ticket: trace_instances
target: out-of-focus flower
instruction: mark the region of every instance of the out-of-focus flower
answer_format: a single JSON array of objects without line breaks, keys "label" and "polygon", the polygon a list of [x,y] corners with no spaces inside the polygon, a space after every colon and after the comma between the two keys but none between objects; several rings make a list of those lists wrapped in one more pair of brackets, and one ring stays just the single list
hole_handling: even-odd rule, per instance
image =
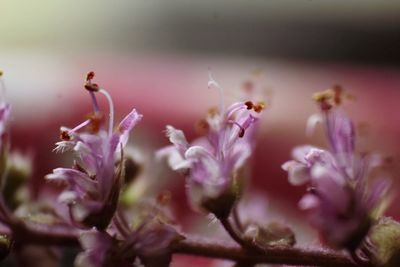
[{"label": "out-of-focus flower", "polygon": [[[61,181],[66,182],[68,186],[66,190],[59,196],[59,200],[68,204],[71,209],[71,217],[76,221],[82,222],[88,226],[95,226],[103,230],[109,223],[116,208],[120,191],[123,169],[121,163],[118,169],[115,167],[116,155],[128,141],[129,133],[136,124],[141,120],[142,116],[134,109],[124,118],[113,132],[114,113],[112,100],[110,96],[104,89],[100,89],[96,84],[90,83],[95,74],[89,72],[85,87],[89,92],[93,101],[94,111],[87,120],[72,129],[61,127],[61,137],[62,141],[58,142],[55,150],[63,152],[70,150],[74,151],[78,157],[72,168],[58,168],[53,170],[53,173],[47,175],[46,179],[53,181]],[[102,129],[102,116],[99,109],[95,95],[96,92],[102,93],[107,99],[109,103],[109,114],[108,130]],[[85,126],[89,131],[85,132],[80,132]]]},{"label": "out-of-focus flower", "polygon": [[310,185],[308,192],[299,202],[300,208],[309,211],[310,219],[312,223],[320,232],[325,240],[333,246],[342,247],[354,251],[367,234],[375,218],[377,209],[382,202],[382,198],[387,189],[388,184],[387,180],[379,180],[373,183],[369,182],[369,175],[371,170],[380,164],[380,157],[372,154],[362,155],[355,153],[355,137],[353,123],[343,112],[339,106],[342,100],[343,93],[340,87],[317,94],[314,97],[322,110],[321,114],[312,116],[310,120],[314,124],[317,120],[323,123],[331,150],[327,150],[307,145],[295,148],[293,152],[294,160],[286,162],[282,167],[288,172],[289,181],[294,185],[300,185],[306,183]]},{"label": "out-of-focus flower", "polygon": [[173,145],[162,149],[157,153],[159,157],[166,157],[171,168],[182,173],[186,176],[189,190],[190,198],[195,207],[200,207],[208,211],[213,213],[218,217],[226,217],[230,212],[231,207],[236,198],[237,184],[236,184],[239,172],[250,155],[252,150],[252,139],[253,135],[250,131],[257,118],[255,114],[260,112],[265,106],[261,103],[254,104],[252,101],[234,103],[225,110],[223,98],[223,90],[210,75],[209,87],[216,86],[220,92],[220,103],[218,111],[212,110],[208,117],[199,123],[199,128],[206,133],[204,137],[200,138],[189,144],[183,132],[169,125],[166,128],[166,134],[170,141]]},{"label": "out-of-focus flower", "polygon": [[76,266],[100,267],[104,267],[113,265],[118,266],[131,266],[135,262],[139,262],[147,267],[159,267],[170,266],[172,248],[175,243],[180,241],[183,237],[178,233],[176,229],[165,220],[165,215],[154,206],[144,205],[139,205],[140,211],[134,210],[135,216],[132,220],[128,220],[121,208],[117,212],[110,227],[105,231],[98,231],[94,229],[81,235],[80,241],[84,250],[76,259]]}]

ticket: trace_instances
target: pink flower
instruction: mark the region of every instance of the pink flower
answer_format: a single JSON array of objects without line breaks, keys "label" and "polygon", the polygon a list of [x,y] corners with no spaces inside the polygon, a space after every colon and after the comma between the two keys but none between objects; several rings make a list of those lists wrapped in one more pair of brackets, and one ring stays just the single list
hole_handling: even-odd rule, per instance
[{"label": "pink flower", "polygon": [[300,208],[309,212],[311,222],[321,233],[323,238],[334,246],[355,250],[368,232],[374,219],[373,214],[379,205],[388,187],[388,181],[380,180],[372,184],[369,181],[369,175],[371,170],[381,164],[380,157],[376,155],[358,155],[355,151],[355,139],[353,122],[339,109],[341,90],[330,90],[316,96],[316,99],[320,105],[322,111],[321,115],[311,117],[310,121],[314,122],[318,121],[323,123],[331,150],[322,149],[307,145],[295,148],[292,154],[294,159],[283,164],[282,168],[288,172],[289,181],[294,185],[300,185],[306,183],[310,185],[309,191],[299,202]]},{"label": "pink flower", "polygon": [[[72,129],[61,127],[61,134],[62,141],[58,142],[55,150],[60,152],[69,151],[74,151],[78,157],[72,168],[60,168],[54,169],[52,174],[47,175],[46,179],[53,181],[63,181],[68,185],[66,190],[59,196],[59,200],[69,205],[71,209],[71,215],[72,219],[91,226],[96,226],[101,229],[105,228],[111,219],[117,204],[122,177],[122,173],[121,166],[116,170],[115,164],[116,160],[116,154],[124,147],[127,142],[129,134],[133,127],[141,120],[142,116],[134,109],[124,118],[114,132],[113,130],[113,106],[112,99],[106,91],[97,87],[97,91],[106,96],[109,102],[110,109],[109,126],[108,131],[101,129],[101,116],[93,90],[90,93],[92,97],[94,108],[94,112],[89,119]],[[80,131],[85,127],[90,127],[93,132],[84,132]],[[88,79],[86,87],[91,84],[91,79]]]},{"label": "pink flower", "polygon": [[[192,202],[195,206],[203,208],[208,200],[217,199],[230,193],[235,184],[238,174],[239,169],[243,167],[246,161],[251,154],[252,148],[252,136],[251,129],[257,118],[254,111],[260,112],[263,108],[263,104],[253,104],[251,101],[234,103],[225,110],[222,96],[223,94],[222,89],[210,76],[209,86],[216,86],[220,91],[221,98],[219,112],[213,112],[201,123],[202,129],[206,131],[206,135],[196,140],[190,144],[182,131],[169,125],[166,128],[166,134],[172,145],[162,149],[156,154],[160,157],[166,157],[169,165],[173,170],[181,172],[186,176]],[[214,212],[208,207],[204,207],[208,210]]]}]

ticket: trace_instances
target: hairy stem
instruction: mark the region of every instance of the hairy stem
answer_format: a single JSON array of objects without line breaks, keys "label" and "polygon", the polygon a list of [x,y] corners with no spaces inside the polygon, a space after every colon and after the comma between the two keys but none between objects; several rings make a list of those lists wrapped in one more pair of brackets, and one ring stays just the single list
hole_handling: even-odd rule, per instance
[{"label": "hairy stem", "polygon": [[215,241],[196,240],[191,238],[187,238],[177,244],[174,250],[174,253],[181,254],[186,254],[212,258],[230,260],[244,264],[247,263],[248,265],[260,263],[280,264],[293,265],[331,267],[355,267],[360,266],[355,263],[346,255],[336,252],[327,250],[319,249],[312,250],[310,249],[287,247],[273,247],[266,249],[261,253],[247,250],[231,244],[216,243]]}]

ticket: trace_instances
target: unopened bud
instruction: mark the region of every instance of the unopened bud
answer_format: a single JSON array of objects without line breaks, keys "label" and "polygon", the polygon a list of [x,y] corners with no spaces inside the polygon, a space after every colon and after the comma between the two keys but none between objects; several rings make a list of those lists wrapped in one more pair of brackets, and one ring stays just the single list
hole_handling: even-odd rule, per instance
[{"label": "unopened bud", "polygon": [[370,230],[369,238],[374,248],[373,254],[373,261],[377,266],[384,267],[396,267],[400,266],[400,223],[390,218],[383,218]]}]

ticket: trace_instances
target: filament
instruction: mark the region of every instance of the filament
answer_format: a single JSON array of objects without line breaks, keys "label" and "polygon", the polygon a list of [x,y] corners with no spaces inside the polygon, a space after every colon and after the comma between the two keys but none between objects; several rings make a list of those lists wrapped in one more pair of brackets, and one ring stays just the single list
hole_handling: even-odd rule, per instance
[{"label": "filament", "polygon": [[211,72],[209,72],[209,77],[208,86],[209,88],[212,86],[216,87],[218,89],[219,95],[219,102],[220,100],[219,107],[219,112],[222,119],[224,111],[225,110],[224,99],[224,91],[222,87],[213,79]]},{"label": "filament", "polygon": [[103,94],[107,99],[109,106],[109,127],[108,132],[109,136],[111,136],[113,131],[114,117],[114,108],[112,99],[110,95],[106,90],[102,89],[100,89],[99,92]]}]

